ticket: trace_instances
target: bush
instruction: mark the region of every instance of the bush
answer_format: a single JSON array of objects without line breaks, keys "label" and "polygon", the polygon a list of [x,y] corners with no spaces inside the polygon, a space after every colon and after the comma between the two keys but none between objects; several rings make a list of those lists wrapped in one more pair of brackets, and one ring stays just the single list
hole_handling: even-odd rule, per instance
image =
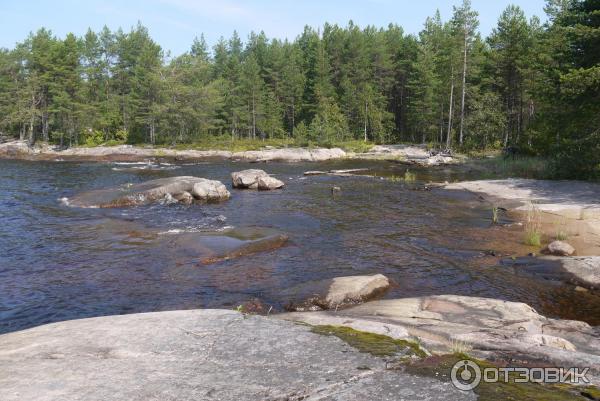
[{"label": "bush", "polygon": [[84,146],[88,146],[91,147],[101,145],[104,141],[104,133],[101,131],[97,130],[87,129],[82,134]]},{"label": "bush", "polygon": [[118,130],[114,135],[114,140],[118,142],[125,143],[127,142],[129,135],[128,131],[127,130],[121,129],[122,130]]}]

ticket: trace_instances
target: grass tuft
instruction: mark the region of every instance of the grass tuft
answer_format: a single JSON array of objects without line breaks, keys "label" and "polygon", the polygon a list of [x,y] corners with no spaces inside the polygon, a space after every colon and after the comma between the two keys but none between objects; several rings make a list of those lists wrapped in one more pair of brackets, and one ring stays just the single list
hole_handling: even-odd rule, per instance
[{"label": "grass tuft", "polygon": [[499,211],[498,207],[494,205],[492,208],[492,224],[498,224]]},{"label": "grass tuft", "polygon": [[541,213],[539,209],[535,204],[536,203],[531,202],[528,207],[525,225],[525,230],[524,241],[526,245],[534,246],[539,247],[541,244]]}]

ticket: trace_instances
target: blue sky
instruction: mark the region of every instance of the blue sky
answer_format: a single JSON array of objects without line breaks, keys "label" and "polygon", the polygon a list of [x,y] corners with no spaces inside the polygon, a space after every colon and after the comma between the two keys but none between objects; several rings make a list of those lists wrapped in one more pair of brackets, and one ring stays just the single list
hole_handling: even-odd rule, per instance
[{"label": "blue sky", "polygon": [[[445,20],[452,16],[452,4],[459,4],[460,0],[454,2],[430,0],[295,0],[256,0],[252,1],[232,0],[79,0],[55,0],[51,1],[29,0],[0,0],[0,47],[11,48],[30,33],[45,25],[61,38],[69,31],[81,36],[89,27],[98,32],[105,24],[112,29],[122,27],[127,30],[139,21],[149,28],[151,36],[165,49],[176,55],[188,50],[194,37],[204,33],[210,46],[221,36],[229,37],[236,29],[244,39],[252,31],[264,30],[268,37],[294,39],[306,24],[317,27],[327,22],[345,25],[351,19],[361,26],[367,25],[386,26],[392,22],[404,27],[406,32],[415,33],[421,30],[424,20],[438,9]],[[537,15],[544,20],[544,0],[472,0],[473,8],[479,12],[481,34],[487,35],[495,25],[502,10],[509,4],[516,4],[523,8],[527,16]]]}]

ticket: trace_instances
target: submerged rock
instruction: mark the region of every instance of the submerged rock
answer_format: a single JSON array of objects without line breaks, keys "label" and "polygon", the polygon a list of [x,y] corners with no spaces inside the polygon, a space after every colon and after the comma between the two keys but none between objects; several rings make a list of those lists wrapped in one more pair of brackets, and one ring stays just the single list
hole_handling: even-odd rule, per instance
[{"label": "submerged rock", "polygon": [[353,276],[338,277],[331,279],[314,282],[310,282],[286,291],[290,297],[303,298],[299,303],[292,300],[286,309],[294,311],[306,311],[326,309],[334,309],[345,306],[358,304],[374,298],[382,294],[389,288],[390,284],[388,278],[380,273],[375,275]]},{"label": "submerged rock", "polygon": [[322,175],[328,174],[328,172],[326,171],[314,170],[310,170],[312,171],[305,171],[304,174],[305,176]]},{"label": "submerged rock", "polygon": [[600,256],[565,257],[551,256],[537,257],[525,257],[513,259],[504,259],[500,262],[505,265],[514,266],[516,273],[525,274],[543,279],[568,283],[573,284],[588,289],[596,289],[600,288]]},{"label": "submerged rock", "polygon": [[250,189],[270,190],[284,187],[284,182],[269,176],[269,174],[262,170],[258,169],[249,169],[231,173],[233,188]]},{"label": "submerged rock", "polygon": [[556,240],[550,243],[541,251],[542,253],[557,256],[571,256],[576,250],[569,244],[565,242]]},{"label": "submerged rock", "polygon": [[594,328],[583,322],[549,319],[539,314],[531,307],[523,303],[484,298],[453,295],[423,297],[374,301],[339,311],[299,312],[277,315],[281,318],[316,325],[343,325],[351,327],[379,326],[380,331],[394,331],[400,334],[404,329],[409,336],[418,338],[420,343],[430,350],[443,353],[456,352],[459,344],[462,352],[477,356],[501,355],[553,363],[557,366],[570,366],[589,367],[596,374],[600,373],[600,335]]},{"label": "submerged rock", "polygon": [[171,241],[171,248],[180,256],[192,257],[199,260],[203,264],[210,264],[222,261],[246,256],[261,252],[268,252],[279,248],[285,245],[290,238],[285,234],[269,228],[248,227],[246,228],[233,228],[217,232],[203,232],[183,233],[175,234]]}]

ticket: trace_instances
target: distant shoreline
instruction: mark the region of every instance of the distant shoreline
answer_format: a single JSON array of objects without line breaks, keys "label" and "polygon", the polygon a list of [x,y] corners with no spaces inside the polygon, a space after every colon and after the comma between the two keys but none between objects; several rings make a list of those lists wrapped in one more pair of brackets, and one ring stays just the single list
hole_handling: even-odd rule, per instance
[{"label": "distant shoreline", "polygon": [[44,144],[31,147],[26,141],[10,141],[0,145],[0,159],[51,161],[139,162],[163,159],[178,161],[186,161],[215,159],[252,162],[267,162],[272,161],[295,162],[315,162],[345,159],[376,160],[390,160],[412,164],[429,165],[451,164],[455,162],[454,158],[448,156],[430,155],[424,145],[376,145],[370,151],[362,153],[348,152],[340,148],[304,148],[300,147],[280,148],[267,147],[260,150],[235,151],[219,150],[180,150],[169,148],[162,148],[140,147],[129,145],[85,147],[75,147],[64,149]]}]

